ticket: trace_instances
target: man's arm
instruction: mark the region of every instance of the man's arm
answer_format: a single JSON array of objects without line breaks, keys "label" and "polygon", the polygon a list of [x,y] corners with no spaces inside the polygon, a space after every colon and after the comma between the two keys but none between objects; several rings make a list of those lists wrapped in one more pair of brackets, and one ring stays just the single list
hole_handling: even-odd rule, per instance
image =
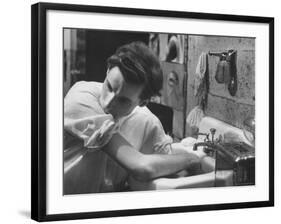
[{"label": "man's arm", "polygon": [[199,165],[199,159],[196,155],[187,153],[179,154],[166,155],[160,154],[143,154],[133,148],[120,134],[116,133],[112,137],[110,141],[103,149],[108,155],[116,161],[124,168],[125,168],[132,177],[139,181],[148,181],[160,177],[169,175],[185,169],[193,169]]},{"label": "man's arm", "polygon": [[169,189],[188,188],[214,186],[215,177],[214,172],[214,159],[208,156],[200,150],[196,151],[193,151],[193,147],[186,147],[179,143],[172,143],[172,154],[183,154],[187,153],[196,155],[200,160],[200,169],[188,170],[188,176],[185,174],[177,173],[177,178],[168,176],[167,177],[163,177],[149,181],[139,181],[131,177],[129,179],[129,185],[131,189],[135,191],[142,190],[150,190]]}]

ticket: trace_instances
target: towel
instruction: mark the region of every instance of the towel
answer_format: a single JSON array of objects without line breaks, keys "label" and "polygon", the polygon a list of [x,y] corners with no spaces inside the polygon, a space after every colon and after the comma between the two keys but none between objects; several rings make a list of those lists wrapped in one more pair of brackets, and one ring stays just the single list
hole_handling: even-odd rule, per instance
[{"label": "towel", "polygon": [[[86,147],[93,150],[95,149],[99,149],[100,148],[109,142],[111,136],[117,131],[117,125],[114,123],[112,115],[106,114],[99,114],[101,115],[97,115],[78,119],[65,118],[64,123],[65,121],[64,126],[65,130],[72,134],[80,139],[82,139],[84,143],[84,147]],[[112,129],[109,133],[107,137],[101,142],[98,141],[100,135],[103,135],[105,130],[108,127],[112,127]]]},{"label": "towel", "polygon": [[189,136],[196,138],[197,138],[199,129],[199,125],[201,121],[204,116],[204,113],[200,106],[195,106],[189,113],[186,119],[186,135]]},{"label": "towel", "polygon": [[204,113],[200,106],[196,106],[190,111],[186,119],[186,136],[191,136],[189,137],[197,138],[198,136],[199,129],[199,125],[201,121],[204,116]]},{"label": "towel", "polygon": [[207,54],[203,52],[202,52],[199,58],[196,68],[195,75],[194,92],[194,96],[198,96],[202,91],[200,90],[202,89],[204,85],[203,84],[206,72],[207,72]]},{"label": "towel", "polygon": [[198,127],[203,117],[204,117],[204,113],[200,106],[197,106],[193,108],[188,115],[186,119],[186,121],[189,125],[191,127],[195,126]]},{"label": "towel", "polygon": [[204,111],[207,105],[207,101],[209,88],[209,78],[208,61],[208,57],[206,53],[202,52],[199,58],[196,69],[194,83],[194,95],[197,99],[197,105],[199,105],[203,111]]}]

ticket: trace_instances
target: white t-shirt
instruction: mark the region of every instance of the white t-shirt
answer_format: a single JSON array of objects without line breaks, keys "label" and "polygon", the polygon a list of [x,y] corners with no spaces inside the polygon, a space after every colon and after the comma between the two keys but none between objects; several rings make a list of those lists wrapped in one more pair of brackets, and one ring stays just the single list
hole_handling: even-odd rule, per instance
[{"label": "white t-shirt", "polygon": [[[72,168],[64,182],[66,191],[65,193],[87,193],[94,192],[117,191],[122,189],[122,186],[126,180],[127,172],[107,156],[102,150],[99,150],[94,152],[90,152],[84,155],[85,159],[84,158],[79,162],[80,164]],[[171,148],[169,146],[172,142],[172,138],[166,135],[159,119],[146,107],[139,107],[139,106],[134,109],[132,113],[127,116],[120,119],[117,124],[118,128],[117,130],[132,146],[136,150],[140,151],[145,154],[162,153],[166,154],[170,152]],[[99,102],[99,97],[101,92],[102,84],[103,83],[82,81],[75,84],[69,91],[65,97],[64,102],[64,120],[68,119],[72,119],[72,120],[104,114]],[[68,129],[67,137],[65,139],[66,142],[73,142],[68,146],[71,147],[76,143],[72,140],[76,137],[71,136]],[[83,161],[85,163],[90,163],[87,165],[82,165]]]}]

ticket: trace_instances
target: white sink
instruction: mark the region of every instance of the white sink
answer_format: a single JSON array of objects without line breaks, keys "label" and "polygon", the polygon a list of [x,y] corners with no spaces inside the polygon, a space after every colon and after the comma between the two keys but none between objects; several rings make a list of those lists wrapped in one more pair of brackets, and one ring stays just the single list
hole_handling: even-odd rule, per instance
[{"label": "white sink", "polygon": [[[230,186],[234,183],[232,181],[233,173],[231,170],[215,171],[215,159],[207,155],[203,151],[203,147],[198,147],[198,151],[193,151],[193,144],[203,140],[198,140],[189,138],[184,140],[187,140],[180,143],[174,143],[177,144],[181,144],[182,151],[191,152],[197,154],[201,159],[201,169],[197,171],[192,175],[188,175],[187,173],[181,172],[177,175],[173,177],[165,178],[160,178],[153,181],[148,184],[141,184],[138,190],[148,190],[175,189],[198,188],[209,187],[226,186]],[[187,146],[183,144],[187,142],[193,143]]]},{"label": "white sink", "polygon": [[[197,147],[197,150],[196,154],[201,158],[201,170],[194,176],[189,176],[178,178],[175,180],[177,183],[176,188],[206,187],[217,186],[233,186],[233,170],[219,170],[215,171],[216,162],[214,158],[209,156],[204,153],[202,145],[201,147]],[[245,137],[242,130],[228,124],[224,122],[211,117],[205,116],[201,121],[199,127],[199,133],[210,133],[210,128],[215,128],[216,130],[214,137],[214,139],[218,138],[220,135],[224,137],[224,141],[230,142],[234,141],[241,141],[246,143],[251,144]],[[188,137],[182,140],[180,144],[182,144],[187,152],[193,152],[193,147],[195,143],[203,142],[205,137],[206,136],[198,136],[198,139]]]}]

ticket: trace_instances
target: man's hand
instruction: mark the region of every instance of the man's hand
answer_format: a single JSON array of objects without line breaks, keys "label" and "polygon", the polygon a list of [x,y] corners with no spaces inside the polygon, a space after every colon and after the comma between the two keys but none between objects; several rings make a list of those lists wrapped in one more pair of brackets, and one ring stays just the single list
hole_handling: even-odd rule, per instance
[{"label": "man's hand", "polygon": [[190,161],[188,166],[186,170],[187,170],[189,175],[193,175],[200,174],[201,172],[202,167],[201,166],[201,161],[199,157],[197,155],[193,154],[189,154],[190,158]]},{"label": "man's hand", "polygon": [[97,149],[102,147],[109,142],[109,141],[114,133],[116,127],[114,122],[110,120],[106,120],[99,129],[94,132],[87,140],[84,146],[90,149],[89,151]]},{"label": "man's hand", "polygon": [[186,153],[198,156],[200,159],[204,157],[206,154],[204,153],[202,148],[201,147],[196,151],[193,150],[193,145],[191,146],[185,146],[181,143],[174,143],[170,146],[172,146],[172,154],[177,154]]},{"label": "man's hand", "polygon": [[191,175],[200,174],[201,172],[202,167],[201,166],[202,159],[205,155],[205,153],[200,150],[194,151],[193,150],[193,146],[185,146],[181,143],[173,143],[172,146],[172,153],[175,154],[188,154],[189,158],[189,164],[187,168],[185,169],[188,171],[188,175]]}]

